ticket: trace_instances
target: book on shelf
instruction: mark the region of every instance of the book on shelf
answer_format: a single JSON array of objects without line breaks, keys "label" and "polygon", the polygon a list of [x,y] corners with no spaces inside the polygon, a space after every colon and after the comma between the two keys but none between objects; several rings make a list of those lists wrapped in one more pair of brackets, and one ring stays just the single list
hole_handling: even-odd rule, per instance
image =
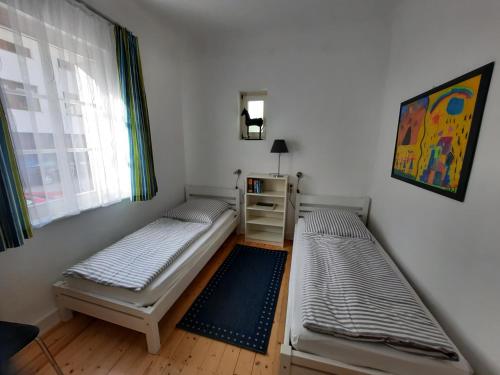
[{"label": "book on shelf", "polygon": [[259,185],[259,181],[258,179],[254,179],[254,193],[260,193],[259,187],[260,183]]},{"label": "book on shelf", "polygon": [[270,210],[268,211],[275,210],[277,206],[277,204],[276,203],[260,202],[256,202],[256,206],[265,210]]},{"label": "book on shelf", "polygon": [[247,178],[247,193],[254,193],[253,185],[254,183],[252,178]]},{"label": "book on shelf", "polygon": [[252,178],[247,178],[247,193],[263,193],[263,190],[264,182],[262,179]]}]

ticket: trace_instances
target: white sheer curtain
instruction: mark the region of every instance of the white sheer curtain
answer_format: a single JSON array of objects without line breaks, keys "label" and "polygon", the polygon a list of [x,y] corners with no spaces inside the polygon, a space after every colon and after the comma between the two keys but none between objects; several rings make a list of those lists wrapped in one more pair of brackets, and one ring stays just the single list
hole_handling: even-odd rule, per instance
[{"label": "white sheer curtain", "polygon": [[130,183],[128,134],[125,125],[116,64],[115,47],[112,25],[75,2],[68,0],[0,0],[0,72],[1,88],[6,101],[15,147],[32,224],[36,226],[41,226],[57,218],[76,214],[84,210],[113,203],[130,196]]}]

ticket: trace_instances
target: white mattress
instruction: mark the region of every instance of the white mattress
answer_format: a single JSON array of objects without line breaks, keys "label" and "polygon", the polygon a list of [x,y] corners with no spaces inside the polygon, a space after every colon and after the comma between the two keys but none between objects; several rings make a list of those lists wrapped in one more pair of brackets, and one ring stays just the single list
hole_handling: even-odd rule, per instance
[{"label": "white mattress", "polygon": [[67,277],[65,279],[69,286],[76,289],[102,297],[123,301],[138,306],[147,306],[151,305],[168,292],[177,286],[178,280],[185,276],[200,259],[204,258],[210,259],[213,254],[208,254],[208,247],[204,244],[215,234],[225,230],[237,220],[237,214],[232,210],[227,210],[216,220],[208,230],[204,233],[190,246],[166,269],[160,274],[145,288],[138,292],[123,288],[103,285],[86,279]]},{"label": "white mattress", "polygon": [[[396,350],[380,343],[371,343],[349,340],[310,331],[302,326],[302,279],[301,264],[303,264],[303,253],[302,236],[304,229],[304,219],[299,219],[295,229],[292,257],[291,284],[290,289],[291,293],[288,307],[290,316],[290,340],[294,349],[339,361],[348,364],[380,370],[399,375],[447,375],[472,374],[472,370],[467,362],[458,350],[456,351],[461,359],[457,362],[416,355]],[[386,256],[389,262],[405,281],[404,277],[388,255],[381,249],[382,253]]]}]

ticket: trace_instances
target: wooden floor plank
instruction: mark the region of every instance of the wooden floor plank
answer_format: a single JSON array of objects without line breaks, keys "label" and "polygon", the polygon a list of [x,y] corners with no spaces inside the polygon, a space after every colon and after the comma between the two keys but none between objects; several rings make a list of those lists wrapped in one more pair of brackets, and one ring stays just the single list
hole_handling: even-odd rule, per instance
[{"label": "wooden floor plank", "polygon": [[208,351],[207,355],[201,366],[201,370],[197,371],[199,375],[212,375],[216,374],[216,371],[218,367],[227,344],[217,341],[211,340]]},{"label": "wooden floor plank", "polygon": [[[279,364],[279,349],[283,335],[291,257],[288,257],[277,305],[267,355],[257,354],[253,352],[205,337],[200,336],[175,328],[176,325],[237,243],[270,249],[281,249],[274,246],[245,242],[243,236],[231,236],[221,247],[159,323],[162,348],[157,356],[147,353],[146,343],[144,335],[131,330],[75,313],[75,318],[59,325],[44,336],[45,340],[65,374],[159,375],[185,375],[218,374],[223,375],[278,374]],[[25,375],[37,373],[50,375],[54,373],[37,346],[30,345],[14,358],[19,374]],[[291,256],[291,242],[287,242],[285,248]]]},{"label": "wooden floor plank", "polygon": [[180,374],[183,368],[185,367],[199,337],[191,333],[186,333],[180,343],[170,360],[167,369],[162,374],[169,375],[173,375]]},{"label": "wooden floor plank", "polygon": [[232,375],[236,366],[237,361],[239,356],[240,348],[236,347],[232,345],[226,345],[220,362],[216,370],[216,374],[221,375]]},{"label": "wooden floor plank", "polygon": [[255,361],[256,353],[248,350],[241,349],[238,358],[237,363],[234,370],[234,374],[237,375],[249,375],[252,373],[254,361]]},{"label": "wooden floor plank", "polygon": [[[92,353],[94,346],[99,344],[99,331],[108,324],[105,322],[96,320],[79,335],[76,339],[72,341],[56,355],[56,359],[64,373],[73,373],[84,359]],[[47,364],[38,372],[41,374],[53,374],[51,366]]]},{"label": "wooden floor plank", "polygon": [[[95,319],[82,314],[75,313],[73,318],[70,324],[61,323],[42,336],[43,339],[53,355],[57,354],[86,329]],[[47,359],[36,343],[32,343],[22,351],[17,354],[12,360],[18,374],[32,374],[38,371],[48,363]]]},{"label": "wooden floor plank", "polygon": [[186,364],[183,369],[183,374],[193,375],[203,370],[202,366],[205,360],[208,355],[210,344],[212,340],[206,337],[198,336],[198,339],[190,355]]},{"label": "wooden floor plank", "polygon": [[181,343],[187,333],[180,330],[173,330],[169,336],[162,344],[161,350],[145,373],[145,375],[153,375],[160,374],[165,371],[167,367],[171,366],[171,359],[178,347]]},{"label": "wooden floor plank", "polygon": [[112,368],[109,373],[113,375],[141,375],[147,372],[152,365],[157,356],[149,354],[146,349],[142,334],[134,332],[132,341],[117,363]]}]

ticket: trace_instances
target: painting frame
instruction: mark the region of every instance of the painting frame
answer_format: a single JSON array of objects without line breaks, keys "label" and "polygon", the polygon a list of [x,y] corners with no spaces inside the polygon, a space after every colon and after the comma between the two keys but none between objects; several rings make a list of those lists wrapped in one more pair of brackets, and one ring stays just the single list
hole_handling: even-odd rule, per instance
[{"label": "painting frame", "polygon": [[[395,146],[391,172],[391,177],[461,202],[464,201],[469,180],[483,116],[492,75],[495,63],[492,62],[420,94],[401,103],[398,117]],[[402,161],[397,159],[398,147],[403,147],[409,143],[401,143],[400,139],[401,135],[403,115],[403,111],[407,111],[408,106],[426,99],[429,106],[431,96],[448,89],[450,90],[461,83],[473,79],[479,75],[479,84],[472,113],[470,118],[470,125],[466,142],[465,151],[460,159],[461,163],[457,185],[453,191],[447,187],[441,187],[422,181],[422,175],[419,181],[419,176],[420,164],[412,168],[416,169],[414,176],[401,171],[400,161]],[[423,135],[419,142],[420,151],[419,164],[422,154],[426,151],[430,154],[434,151],[422,149],[422,144],[424,141],[427,124],[428,108],[426,106],[423,119]],[[396,162],[400,167],[399,169],[395,170]],[[452,161],[454,156],[450,151]],[[403,139],[407,140],[406,134]]]}]

